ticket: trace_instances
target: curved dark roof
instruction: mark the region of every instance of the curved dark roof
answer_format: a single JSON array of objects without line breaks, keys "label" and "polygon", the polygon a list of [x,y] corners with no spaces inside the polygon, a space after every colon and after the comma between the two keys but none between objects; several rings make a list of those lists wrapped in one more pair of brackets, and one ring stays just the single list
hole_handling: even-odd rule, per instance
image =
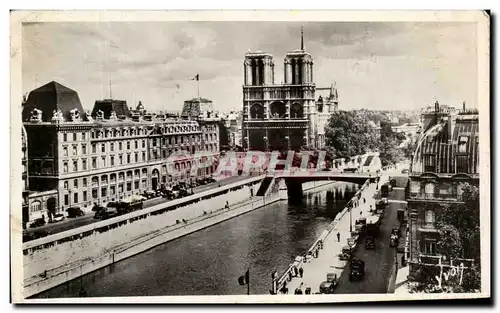
[{"label": "curved dark roof", "polygon": [[42,111],[42,119],[45,123],[51,121],[54,110],[61,110],[65,120],[69,120],[70,110],[77,109],[82,117],[85,113],[77,92],[54,81],[51,82],[36,89],[30,92],[26,101],[23,105],[23,110],[22,115],[23,121],[29,121],[32,111],[36,108]]},{"label": "curved dark roof", "polygon": [[479,136],[478,115],[471,115],[467,116],[457,116],[451,126],[449,120],[444,120],[426,130],[419,139],[412,164],[412,172],[424,172],[424,165],[425,157],[432,158],[437,169],[436,173],[456,173],[456,165],[458,158],[466,158],[468,166],[467,173],[479,174],[479,149],[478,140]]}]

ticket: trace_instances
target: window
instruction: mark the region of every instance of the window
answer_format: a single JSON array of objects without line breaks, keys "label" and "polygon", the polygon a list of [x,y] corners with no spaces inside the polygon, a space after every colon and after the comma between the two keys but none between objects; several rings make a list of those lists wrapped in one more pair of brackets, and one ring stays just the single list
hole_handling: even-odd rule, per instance
[{"label": "window", "polygon": [[87,187],[87,178],[83,178],[82,181],[82,185],[83,187]]},{"label": "window", "polygon": [[116,191],[116,186],[112,185],[111,187],[110,185],[110,195],[115,195]]},{"label": "window", "polygon": [[68,164],[69,163],[65,162],[63,164],[63,173],[67,173],[68,171]]},{"label": "window", "polygon": [[74,201],[72,202],[77,203],[78,203],[78,193],[76,193],[78,192],[74,193],[74,200],[73,198]]},{"label": "window", "polygon": [[142,152],[142,161],[146,161],[146,153],[144,152]]},{"label": "window", "polygon": [[97,188],[93,188],[92,191],[92,197],[93,199],[97,199],[98,197],[98,190]]},{"label": "window", "polygon": [[123,193],[124,189],[124,185],[123,184],[119,184],[119,188],[117,189],[119,189],[119,193]]},{"label": "window", "polygon": [[436,155],[425,155],[424,158],[424,170],[427,172],[434,172],[436,171],[435,156]]},{"label": "window", "polygon": [[63,156],[68,156],[68,147],[67,146],[63,146]]},{"label": "window", "polygon": [[74,179],[74,188],[78,188],[78,179]]},{"label": "window", "polygon": [[104,153],[105,153],[105,145],[103,142],[101,145],[101,152]]},{"label": "window", "polygon": [[114,166],[114,165],[115,161],[114,163],[115,159],[114,156],[110,156],[110,165],[113,166]]},{"label": "window", "polygon": [[86,133],[84,132],[83,131],[81,135],[82,139],[82,140],[86,140]]},{"label": "window", "polygon": [[67,141],[67,135],[65,132],[63,135],[63,141]]},{"label": "window", "polygon": [[41,209],[41,203],[39,201],[35,201],[31,204],[30,211],[32,213],[42,210]]},{"label": "window", "polygon": [[65,190],[69,189],[68,188],[68,181],[64,181],[63,185]]},{"label": "window", "polygon": [[106,157],[104,156],[103,155],[102,160],[103,167],[106,167]]},{"label": "window", "polygon": [[75,133],[73,133],[73,141],[77,141],[77,134]]},{"label": "window", "polygon": [[129,182],[127,184],[127,191],[131,191],[132,189],[132,184],[133,183]]},{"label": "window", "polygon": [[134,189],[139,189],[139,181],[135,181],[134,184]]},{"label": "window", "polygon": [[171,145],[172,143],[172,139],[170,136],[168,139],[168,144]]},{"label": "window", "polygon": [[87,160],[86,159],[82,159],[82,168],[83,170],[87,170]]},{"label": "window", "polygon": [[436,241],[434,240],[427,240],[429,239],[425,240],[425,249],[424,247],[425,254],[431,255],[435,255],[436,253]]},{"label": "window", "polygon": [[140,161],[138,159],[138,154],[136,151],[135,156],[135,162],[136,162]]},{"label": "window", "polygon": [[130,148],[130,141],[127,141],[127,150],[131,149]]},{"label": "window", "polygon": [[146,144],[145,140],[142,140],[142,148],[145,148],[145,142]]},{"label": "window", "polygon": [[181,144],[184,143],[184,136],[181,136],[180,138],[180,142]]},{"label": "window", "polygon": [[101,197],[106,197],[107,195],[107,187],[101,187]]},{"label": "window", "polygon": [[135,140],[135,149],[138,149],[138,142],[139,141]]},{"label": "window", "polygon": [[73,171],[76,172],[78,171],[78,162],[79,161],[75,160],[73,162]]},{"label": "window", "polygon": [[130,154],[127,154],[127,164],[131,163],[130,162]]},{"label": "window", "polygon": [[435,187],[434,183],[426,183],[425,186],[425,193],[427,197],[433,197],[435,192]]},{"label": "window", "polygon": [[83,201],[86,202],[87,200],[87,191],[83,191]]},{"label": "window", "polygon": [[121,155],[119,155],[119,164],[122,165],[123,163],[123,156]]},{"label": "window", "polygon": [[110,143],[110,151],[112,151],[113,153],[114,149],[114,143]]},{"label": "window", "polygon": [[425,211],[425,226],[428,227],[434,227],[435,219],[435,213],[433,210],[429,209]]},{"label": "window", "polygon": [[96,143],[92,144],[92,153],[94,153],[95,155],[96,151],[96,144],[94,144]]},{"label": "window", "polygon": [[95,169],[97,168],[97,160],[94,156],[92,159],[92,168]]},{"label": "window", "polygon": [[78,153],[77,145],[73,145],[73,154],[71,155],[75,156],[79,154]]},{"label": "window", "polygon": [[82,144],[82,154],[85,154],[83,155],[87,154],[86,148],[86,144]]},{"label": "window", "polygon": [[69,205],[69,195],[67,194],[65,195],[64,196],[64,205]]},{"label": "window", "polygon": [[467,136],[461,136],[459,137],[458,146],[458,152],[461,153],[465,153],[467,152],[467,148],[468,138]]},{"label": "window", "polygon": [[119,149],[121,152],[122,148],[122,142],[119,142]]}]

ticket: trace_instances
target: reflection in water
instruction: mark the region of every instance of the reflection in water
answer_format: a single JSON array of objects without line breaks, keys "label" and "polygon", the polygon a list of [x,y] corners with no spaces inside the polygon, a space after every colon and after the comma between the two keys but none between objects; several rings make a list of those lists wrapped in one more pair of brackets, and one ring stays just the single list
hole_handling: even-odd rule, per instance
[{"label": "reflection in water", "polygon": [[304,255],[310,246],[341,210],[359,188],[356,184],[335,183],[305,194],[302,205],[291,206],[285,201],[267,206],[162,245],[64,284],[42,293],[37,297],[77,297],[82,283],[88,296],[92,297],[109,296],[188,295],[225,295],[246,294],[246,286],[239,286],[237,280],[250,266],[250,289],[252,294],[268,294],[271,286],[271,274],[275,269],[279,273],[284,271],[297,255]]}]

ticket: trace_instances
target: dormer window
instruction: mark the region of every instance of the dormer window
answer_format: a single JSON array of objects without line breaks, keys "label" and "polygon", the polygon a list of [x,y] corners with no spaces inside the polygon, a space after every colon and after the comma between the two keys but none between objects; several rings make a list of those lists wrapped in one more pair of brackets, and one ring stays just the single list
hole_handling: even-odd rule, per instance
[{"label": "dormer window", "polygon": [[467,151],[467,145],[469,138],[466,136],[461,136],[459,137],[458,146],[458,152],[461,153],[466,153]]}]

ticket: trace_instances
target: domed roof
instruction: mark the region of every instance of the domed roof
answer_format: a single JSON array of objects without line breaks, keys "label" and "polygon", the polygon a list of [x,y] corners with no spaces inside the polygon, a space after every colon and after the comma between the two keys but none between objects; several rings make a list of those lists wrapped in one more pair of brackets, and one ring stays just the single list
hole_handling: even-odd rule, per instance
[{"label": "domed roof", "polygon": [[137,104],[136,110],[144,110],[144,107],[141,101],[139,101],[138,106]]}]

